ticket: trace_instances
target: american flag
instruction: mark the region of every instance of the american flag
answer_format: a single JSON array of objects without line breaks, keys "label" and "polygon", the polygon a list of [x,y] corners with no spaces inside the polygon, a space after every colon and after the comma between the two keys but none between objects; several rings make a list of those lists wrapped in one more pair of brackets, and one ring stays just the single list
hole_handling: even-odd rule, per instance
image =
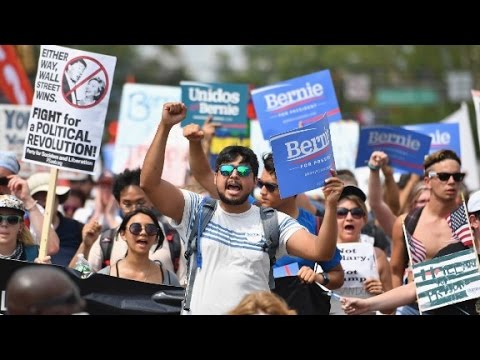
[{"label": "american flag", "polygon": [[465,208],[463,203],[447,217],[447,221],[452,230],[453,236],[460,241],[466,246],[472,246],[473,240],[469,226],[469,222],[466,213]]},{"label": "american flag", "polygon": [[407,242],[407,246],[409,247],[412,264],[416,264],[425,260],[426,258],[426,250],[424,246],[420,241],[416,239],[406,230],[405,229],[405,234]]}]

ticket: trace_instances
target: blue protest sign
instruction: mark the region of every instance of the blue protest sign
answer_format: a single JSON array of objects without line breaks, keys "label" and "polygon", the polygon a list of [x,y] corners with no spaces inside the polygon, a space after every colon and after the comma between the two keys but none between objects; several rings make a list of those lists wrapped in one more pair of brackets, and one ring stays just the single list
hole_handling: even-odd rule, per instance
[{"label": "blue protest sign", "polygon": [[373,151],[384,151],[389,157],[391,166],[395,168],[418,174],[423,176],[423,162],[430,149],[431,138],[432,137],[399,127],[385,127],[375,126],[373,127],[364,127],[360,129],[360,136],[356,163],[356,167],[367,166],[370,156]]},{"label": "blue protest sign", "polygon": [[301,128],[322,118],[324,113],[326,113],[330,122],[341,120],[341,115],[331,77],[329,70],[324,70],[319,72],[277,83],[273,85],[255,89],[251,91],[255,110],[263,132],[264,139],[268,139],[272,136],[295,129]]},{"label": "blue protest sign", "polygon": [[182,101],[188,109],[186,118],[182,121],[181,126],[183,127],[191,123],[195,123],[201,126],[210,115],[213,116],[213,122],[221,124],[216,130],[216,136],[224,137],[228,136],[237,137],[243,137],[248,136],[247,118],[248,86],[244,84],[208,83],[183,81],[180,83],[182,92]]},{"label": "blue protest sign", "polygon": [[330,169],[335,169],[335,165],[329,130],[329,122],[327,117],[304,128],[292,130],[288,132],[271,137],[270,140],[279,188],[281,198],[285,198],[291,196],[310,190],[318,188],[323,186],[326,178],[331,177]]},{"label": "blue protest sign", "polygon": [[459,123],[425,123],[427,124],[404,125],[403,128],[430,136],[432,139],[429,154],[443,149],[448,149],[454,151],[461,158],[461,151],[459,129]]}]

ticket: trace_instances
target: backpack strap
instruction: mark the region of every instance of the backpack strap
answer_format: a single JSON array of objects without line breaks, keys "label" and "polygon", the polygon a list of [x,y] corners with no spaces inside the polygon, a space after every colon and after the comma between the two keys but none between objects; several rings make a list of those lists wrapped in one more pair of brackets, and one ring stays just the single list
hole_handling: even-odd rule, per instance
[{"label": "backpack strap", "polygon": [[269,284],[270,289],[275,289],[275,283],[273,275],[273,266],[276,261],[276,252],[278,248],[279,244],[279,237],[280,235],[278,223],[278,217],[277,212],[275,209],[268,207],[269,208],[260,207],[260,214],[265,235],[266,242],[263,248],[264,251],[267,251],[270,259],[270,263]]},{"label": "backpack strap", "polygon": [[110,262],[111,254],[115,237],[117,230],[117,228],[112,228],[106,230],[102,232],[100,239],[100,246],[102,253],[102,268],[107,267],[105,266],[110,266]]},{"label": "backpack strap", "polygon": [[181,253],[181,241],[180,236],[177,230],[171,226],[167,221],[161,221],[164,231],[165,240],[167,240],[170,252],[170,255],[174,270],[175,274],[178,270]]},{"label": "backpack strap", "polygon": [[[412,237],[417,225],[422,212],[424,208],[425,207],[418,207],[420,208],[415,208],[415,209],[408,213],[404,220],[405,228]],[[405,267],[408,267],[409,262],[408,251],[405,251]],[[404,241],[404,246],[406,247],[407,245]]]},{"label": "backpack strap", "polygon": [[[205,197],[200,204],[199,209],[196,215],[190,235],[187,242],[187,249],[185,253],[185,257],[187,260],[187,268],[188,280],[183,307],[184,311],[190,311],[190,305],[193,285],[195,280],[197,266],[201,261],[201,254],[197,251],[199,239],[212,217],[218,202],[214,199],[210,197]],[[196,260],[194,262],[191,255],[195,252],[197,252]]]}]

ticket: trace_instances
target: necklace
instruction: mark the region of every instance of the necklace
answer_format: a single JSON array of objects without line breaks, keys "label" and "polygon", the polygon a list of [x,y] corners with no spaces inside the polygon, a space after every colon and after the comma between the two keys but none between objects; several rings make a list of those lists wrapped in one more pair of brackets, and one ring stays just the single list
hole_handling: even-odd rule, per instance
[{"label": "necklace", "polygon": [[149,261],[149,266],[144,279],[143,282],[147,282],[148,277],[150,276],[151,270],[151,264]]}]

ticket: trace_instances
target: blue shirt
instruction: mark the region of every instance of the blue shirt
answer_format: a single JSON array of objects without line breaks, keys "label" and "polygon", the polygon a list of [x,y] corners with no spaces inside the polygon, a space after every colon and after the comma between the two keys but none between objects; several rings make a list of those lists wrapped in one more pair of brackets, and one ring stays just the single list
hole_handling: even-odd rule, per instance
[{"label": "blue shirt", "polygon": [[[297,219],[299,223],[307,228],[310,233],[317,235],[317,224],[315,215],[312,214],[303,208],[299,208],[299,215]],[[287,255],[277,260],[273,266],[274,267],[280,267],[296,262],[297,262],[300,269],[303,266],[307,266],[314,269],[315,262],[310,260],[304,259],[299,257],[291,256]],[[339,249],[336,247],[334,256],[328,261],[322,261],[318,262],[318,263],[326,273],[327,272],[339,264],[341,260],[341,255]]]}]

